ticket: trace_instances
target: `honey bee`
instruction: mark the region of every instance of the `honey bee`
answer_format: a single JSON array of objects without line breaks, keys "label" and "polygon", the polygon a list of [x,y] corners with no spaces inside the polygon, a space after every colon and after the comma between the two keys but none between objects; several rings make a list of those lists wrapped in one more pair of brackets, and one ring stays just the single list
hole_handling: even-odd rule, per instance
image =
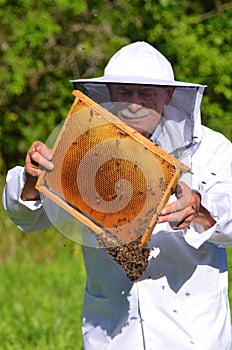
[{"label": "honey bee", "polygon": [[122,136],[127,136],[128,134],[122,130],[118,130],[117,133]]},{"label": "honey bee", "polygon": [[162,189],[165,185],[165,183],[163,177],[161,177],[159,181],[159,187]]},{"label": "honey bee", "polygon": [[124,195],[123,192],[119,197],[119,201],[121,201],[123,199]]},{"label": "honey bee", "polygon": [[98,205],[101,201],[101,198],[99,194],[96,192],[96,201]]},{"label": "honey bee", "polygon": [[206,254],[206,250],[201,250],[200,253],[200,255],[205,255]]},{"label": "honey bee", "polygon": [[94,113],[92,109],[91,108],[89,118],[89,122],[91,122],[94,116]]},{"label": "honey bee", "polygon": [[114,199],[118,196],[117,195],[115,192],[113,195],[109,195],[108,198],[110,199]]},{"label": "honey bee", "polygon": [[123,217],[118,219],[118,223],[122,222],[126,220],[126,217]]}]

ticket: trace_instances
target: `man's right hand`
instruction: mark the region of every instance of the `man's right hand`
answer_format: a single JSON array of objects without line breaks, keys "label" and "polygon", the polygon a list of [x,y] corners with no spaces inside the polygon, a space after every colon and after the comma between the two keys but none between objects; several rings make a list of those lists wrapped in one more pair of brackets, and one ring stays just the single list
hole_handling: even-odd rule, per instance
[{"label": "man's right hand", "polygon": [[25,163],[26,177],[26,181],[21,195],[21,199],[25,201],[32,200],[36,200],[40,199],[39,192],[35,189],[35,185],[40,174],[42,169],[53,170],[52,155],[51,149],[50,151],[45,144],[39,141],[32,142],[32,144],[27,153]]}]

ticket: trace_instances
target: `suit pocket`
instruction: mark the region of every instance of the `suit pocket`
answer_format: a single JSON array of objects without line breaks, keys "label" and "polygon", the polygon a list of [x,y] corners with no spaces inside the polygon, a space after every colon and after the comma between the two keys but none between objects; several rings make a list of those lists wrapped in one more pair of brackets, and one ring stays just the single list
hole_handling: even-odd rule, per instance
[{"label": "suit pocket", "polygon": [[112,317],[112,315],[110,305],[108,298],[103,297],[94,295],[92,294],[86,289],[85,294],[83,311],[83,315],[84,323],[87,324],[91,325],[95,327],[99,326],[109,334],[111,333]]}]

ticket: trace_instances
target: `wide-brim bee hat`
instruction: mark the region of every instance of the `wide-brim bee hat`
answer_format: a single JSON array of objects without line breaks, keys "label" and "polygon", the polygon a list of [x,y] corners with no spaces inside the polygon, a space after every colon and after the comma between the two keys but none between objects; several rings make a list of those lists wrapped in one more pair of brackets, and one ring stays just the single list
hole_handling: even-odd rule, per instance
[{"label": "wide-brim bee hat", "polygon": [[133,84],[156,85],[182,87],[199,87],[199,84],[189,83],[175,80],[172,67],[169,61],[156,49],[146,42],[135,42],[120,49],[109,61],[104,71],[104,75],[96,78],[71,80],[75,85],[80,84],[96,83],[105,84],[111,83]]},{"label": "wide-brim bee hat", "polygon": [[[96,102],[103,105],[110,101],[109,92],[107,86],[109,84],[133,84],[166,87],[174,87],[175,89],[170,105],[164,107],[164,121],[167,128],[175,132],[175,144],[171,146],[165,147],[166,140],[160,146],[170,153],[177,157],[186,148],[190,147],[201,139],[201,124],[200,105],[204,90],[206,85],[191,83],[175,80],[172,66],[165,56],[147,42],[139,41],[123,47],[111,58],[105,68],[103,76],[87,79],[76,79],[71,81],[76,89],[81,89],[87,95]],[[154,141],[159,143],[156,138]]]}]

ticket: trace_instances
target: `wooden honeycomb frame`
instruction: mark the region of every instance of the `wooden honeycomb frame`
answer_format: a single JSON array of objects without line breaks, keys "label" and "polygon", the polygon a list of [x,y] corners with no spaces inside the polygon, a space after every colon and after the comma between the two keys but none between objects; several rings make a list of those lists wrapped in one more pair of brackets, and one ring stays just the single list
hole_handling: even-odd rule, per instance
[{"label": "wooden honeycomb frame", "polygon": [[[190,169],[172,157],[132,128],[121,121],[115,116],[89,98],[80,91],[74,90],[75,100],[52,149],[53,155],[54,168],[51,172],[43,170],[36,184],[38,190],[95,232],[97,238],[103,245],[115,245],[127,243],[141,236],[141,245],[147,242],[156,223],[157,217],[167,202],[178,181],[181,172],[186,172]],[[130,181],[132,188],[130,205],[126,205],[128,198],[122,203],[123,198],[116,186],[122,184],[120,176],[124,179],[126,177],[128,182],[124,183],[124,192],[127,192],[127,186]],[[98,190],[92,191],[93,183],[98,185]],[[97,176],[97,181],[93,181],[93,176]],[[89,181],[87,175],[92,172]],[[103,208],[110,208],[116,205],[112,210]],[[122,205],[118,210],[118,204]],[[98,165],[102,172],[97,169]]]}]

